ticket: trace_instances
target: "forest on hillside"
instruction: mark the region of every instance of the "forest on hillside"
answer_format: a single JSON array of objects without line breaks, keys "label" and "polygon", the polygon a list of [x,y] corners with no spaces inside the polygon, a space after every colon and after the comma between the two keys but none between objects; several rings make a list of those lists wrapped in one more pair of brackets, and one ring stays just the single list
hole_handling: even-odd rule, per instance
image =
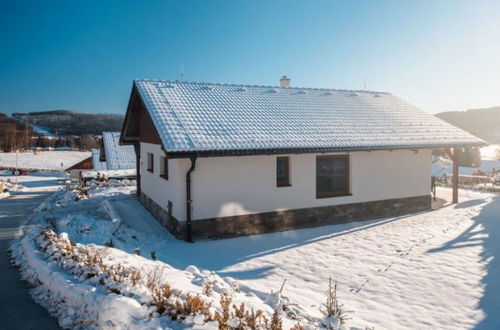
[{"label": "forest on hillside", "polygon": [[[93,148],[99,148],[100,144],[100,137],[102,131],[96,134],[86,134],[76,135],[76,134],[44,136],[35,130],[30,119],[25,119],[18,117],[11,117],[0,112],[0,151],[4,151],[9,152],[17,150],[26,150],[38,147],[43,148],[49,147],[54,148],[70,148],[74,150],[89,150]],[[115,129],[115,126],[107,126]]]},{"label": "forest on hillside", "polygon": [[21,121],[27,121],[32,125],[40,126],[49,131],[52,135],[61,136],[101,135],[103,131],[120,131],[123,123],[124,116],[120,114],[92,114],[82,113],[66,110],[48,111],[24,113],[13,113],[13,117]]}]

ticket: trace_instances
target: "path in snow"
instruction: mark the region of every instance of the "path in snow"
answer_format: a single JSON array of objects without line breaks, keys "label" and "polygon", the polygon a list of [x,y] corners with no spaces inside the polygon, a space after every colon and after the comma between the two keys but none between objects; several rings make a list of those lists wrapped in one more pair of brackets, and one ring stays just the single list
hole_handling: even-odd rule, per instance
[{"label": "path in snow", "polygon": [[317,314],[330,276],[337,281],[340,300],[353,318],[349,325],[363,327],[367,325],[380,329],[500,329],[500,316],[497,309],[500,304],[500,269],[498,259],[500,255],[500,196],[471,192],[461,192],[461,203],[437,210],[403,217],[378,220],[214,241],[201,241],[191,244],[176,240],[169,235],[152,247],[157,249],[160,259],[180,268],[193,264],[203,269],[216,270],[221,276],[232,276],[264,297],[272,290],[278,290],[286,278],[285,294],[313,314]]},{"label": "path in snow", "polygon": [[50,316],[44,308],[38,305],[31,299],[28,286],[19,279],[19,271],[10,265],[10,257],[7,250],[9,245],[10,240],[14,238],[19,228],[19,223],[56,188],[57,181],[52,178],[46,177],[33,177],[23,176],[19,178],[19,182],[29,188],[27,191],[19,192],[12,197],[0,200],[0,271],[2,283],[0,287],[0,329],[59,329],[57,321]]}]

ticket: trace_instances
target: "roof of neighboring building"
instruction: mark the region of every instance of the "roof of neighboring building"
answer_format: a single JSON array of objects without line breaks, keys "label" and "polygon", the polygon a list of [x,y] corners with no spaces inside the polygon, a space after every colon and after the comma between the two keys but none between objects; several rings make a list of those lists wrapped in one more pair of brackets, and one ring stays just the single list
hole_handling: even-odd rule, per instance
[{"label": "roof of neighboring building", "polygon": [[125,146],[119,146],[120,132],[103,132],[103,144],[106,166],[107,170],[132,169],[136,167],[136,157],[134,147],[129,145]]},{"label": "roof of neighboring building", "polygon": [[100,160],[100,149],[92,149],[92,161],[93,169],[96,171],[100,171],[107,170],[106,163],[107,162],[101,161]]},{"label": "roof of neighboring building", "polygon": [[93,166],[92,161],[92,156],[90,156],[73,165],[66,169],[66,171],[73,170],[85,170],[92,169]]},{"label": "roof of neighboring building", "polygon": [[167,153],[184,153],[241,150],[287,150],[291,151],[364,150],[407,148],[424,148],[486,145],[484,141],[432,115],[420,110],[390,93],[380,92],[308,88],[221,84],[177,81],[135,80],[134,87],[150,115]]}]

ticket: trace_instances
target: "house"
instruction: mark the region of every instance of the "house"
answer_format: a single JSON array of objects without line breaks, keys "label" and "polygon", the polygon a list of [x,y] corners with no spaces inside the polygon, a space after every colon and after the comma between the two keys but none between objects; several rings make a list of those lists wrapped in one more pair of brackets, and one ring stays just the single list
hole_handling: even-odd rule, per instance
[{"label": "house", "polygon": [[102,136],[101,149],[92,149],[92,158],[93,170],[80,173],[80,181],[84,183],[93,179],[96,179],[100,174],[109,179],[123,180],[124,179],[136,179],[136,156],[133,146],[123,146],[119,145],[120,132],[104,132]]},{"label": "house", "polygon": [[178,238],[217,238],[285,230],[397,215],[430,209],[431,149],[482,146],[485,142],[417,108],[389,93],[378,92],[289,87],[289,81],[285,76],[279,87],[151,80],[134,80],[120,141],[121,145],[134,145],[138,171],[137,192],[146,208]]},{"label": "house", "polygon": [[93,165],[92,156],[90,156],[80,161],[69,167],[64,171],[68,173],[69,173],[71,178],[75,180],[79,180],[81,173],[92,169]]},{"label": "house", "polygon": [[98,171],[100,171],[107,170],[106,163],[105,161],[101,161],[100,158],[101,150],[99,149],[93,149],[91,150],[92,154],[92,162],[93,170]]},{"label": "house", "polygon": [[136,165],[136,158],[135,151],[133,147],[128,145],[122,146],[119,143],[120,136],[120,132],[103,132],[101,143],[100,156],[99,160],[102,162],[105,162],[107,170],[135,169]]}]

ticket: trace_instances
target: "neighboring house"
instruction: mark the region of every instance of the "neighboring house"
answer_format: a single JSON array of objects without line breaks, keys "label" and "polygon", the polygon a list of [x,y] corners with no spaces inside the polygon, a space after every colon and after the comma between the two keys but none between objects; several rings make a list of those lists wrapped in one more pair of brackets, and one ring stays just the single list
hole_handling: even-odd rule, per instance
[{"label": "neighboring house", "polygon": [[93,163],[92,156],[90,156],[75,164],[66,169],[65,171],[69,173],[71,177],[75,179],[75,180],[79,180],[80,176],[81,173],[85,171],[93,169]]},{"label": "neighboring house", "polygon": [[120,136],[120,132],[103,132],[101,147],[100,152],[100,161],[105,162],[107,170],[136,169],[136,158],[135,151],[133,146],[121,146],[119,143]]},{"label": "neighboring house", "polygon": [[89,170],[93,168],[92,156],[90,156],[67,168],[65,171],[80,170]]},{"label": "neighboring house", "polygon": [[91,150],[92,154],[92,160],[93,170],[98,171],[102,171],[107,170],[106,163],[105,161],[100,161],[100,149],[93,149]]},{"label": "neighboring house", "polygon": [[217,238],[285,230],[397,215],[430,209],[431,148],[483,146],[485,142],[409,104],[390,93],[289,87],[287,79],[282,79],[281,87],[147,80],[134,81],[120,142],[126,145],[133,145],[136,151],[138,168],[138,193],[143,203],[158,220],[176,236],[190,240],[194,237]]}]

